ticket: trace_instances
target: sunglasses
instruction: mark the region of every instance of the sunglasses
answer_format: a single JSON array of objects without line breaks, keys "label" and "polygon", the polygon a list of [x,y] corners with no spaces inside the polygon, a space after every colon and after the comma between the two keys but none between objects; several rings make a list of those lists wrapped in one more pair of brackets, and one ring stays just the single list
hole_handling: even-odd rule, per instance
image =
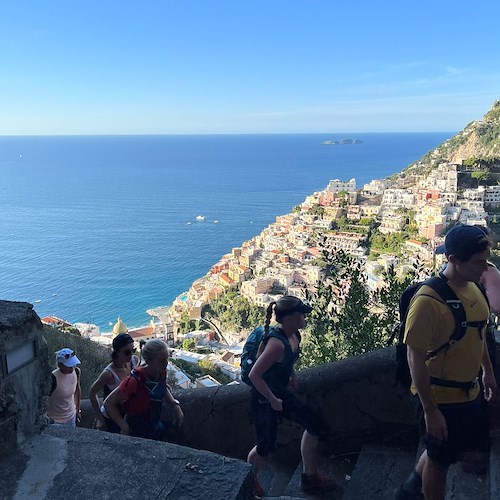
[{"label": "sunglasses", "polygon": [[[76,353],[74,352],[70,353],[72,354],[67,353],[63,356],[62,357],[67,360],[67,359],[71,359],[69,358],[76,356]],[[59,357],[61,357],[60,355]]]}]

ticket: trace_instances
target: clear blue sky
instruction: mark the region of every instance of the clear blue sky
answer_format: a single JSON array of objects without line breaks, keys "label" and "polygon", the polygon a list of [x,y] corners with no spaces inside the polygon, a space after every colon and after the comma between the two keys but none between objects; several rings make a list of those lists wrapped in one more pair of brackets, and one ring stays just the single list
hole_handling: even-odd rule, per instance
[{"label": "clear blue sky", "polygon": [[457,131],[473,120],[480,118],[500,96],[500,4],[497,0],[470,2],[444,0],[394,1],[274,0],[71,0],[0,0],[0,134],[83,134],[224,133]]}]

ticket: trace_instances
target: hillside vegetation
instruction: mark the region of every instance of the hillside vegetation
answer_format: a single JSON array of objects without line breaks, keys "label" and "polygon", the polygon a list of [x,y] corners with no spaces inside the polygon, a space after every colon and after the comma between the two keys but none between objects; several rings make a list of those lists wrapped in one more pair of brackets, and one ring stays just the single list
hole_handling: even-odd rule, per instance
[{"label": "hillside vegetation", "polygon": [[469,124],[460,132],[430,152],[398,174],[394,178],[403,178],[410,174],[418,174],[427,173],[440,163],[447,162],[462,164],[468,160],[472,164],[471,158],[475,160],[477,165],[488,164],[490,169],[495,170],[500,168],[500,99],[494,103],[491,110],[484,115],[483,120],[474,121]]}]

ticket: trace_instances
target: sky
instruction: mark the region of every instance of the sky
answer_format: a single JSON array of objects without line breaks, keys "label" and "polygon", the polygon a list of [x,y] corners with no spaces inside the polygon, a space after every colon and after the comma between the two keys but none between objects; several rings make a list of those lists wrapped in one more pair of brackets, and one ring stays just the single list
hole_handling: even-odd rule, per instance
[{"label": "sky", "polygon": [[356,132],[408,132],[459,131],[472,120],[480,119],[500,96],[500,37],[498,29],[500,1],[463,2],[455,0],[384,1],[362,0],[351,2],[328,0],[49,0],[0,0],[0,135],[295,133]]}]

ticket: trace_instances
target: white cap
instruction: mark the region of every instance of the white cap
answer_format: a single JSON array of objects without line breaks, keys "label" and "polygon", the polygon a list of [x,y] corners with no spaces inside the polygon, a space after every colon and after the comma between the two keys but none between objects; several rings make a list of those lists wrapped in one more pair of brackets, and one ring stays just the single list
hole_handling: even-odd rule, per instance
[{"label": "white cap", "polygon": [[63,348],[55,353],[56,355],[56,362],[64,365],[69,368],[81,364],[80,360],[77,357],[74,351],[69,348]]}]

